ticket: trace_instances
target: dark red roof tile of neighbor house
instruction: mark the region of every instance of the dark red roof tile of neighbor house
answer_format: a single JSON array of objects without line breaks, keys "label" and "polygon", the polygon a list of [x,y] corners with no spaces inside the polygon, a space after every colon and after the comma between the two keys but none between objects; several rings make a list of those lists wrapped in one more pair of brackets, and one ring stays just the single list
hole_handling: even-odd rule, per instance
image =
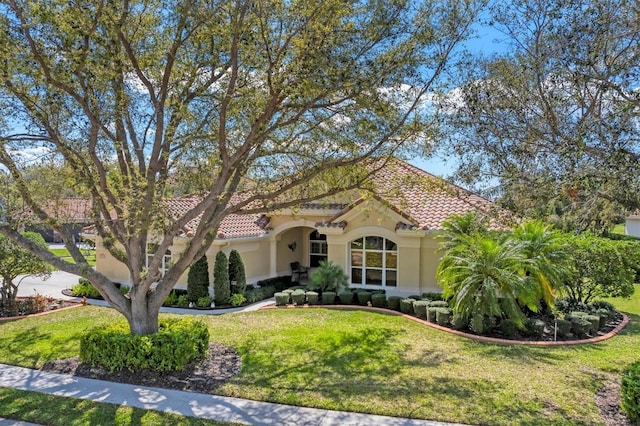
[{"label": "dark red roof tile of neighbor house", "polygon": [[[45,213],[51,217],[67,223],[87,223],[92,221],[91,217],[92,201],[90,198],[75,197],[66,197],[61,199],[50,200],[44,203],[40,206]],[[35,217],[35,215],[29,207],[25,206],[18,214],[27,217]]]}]

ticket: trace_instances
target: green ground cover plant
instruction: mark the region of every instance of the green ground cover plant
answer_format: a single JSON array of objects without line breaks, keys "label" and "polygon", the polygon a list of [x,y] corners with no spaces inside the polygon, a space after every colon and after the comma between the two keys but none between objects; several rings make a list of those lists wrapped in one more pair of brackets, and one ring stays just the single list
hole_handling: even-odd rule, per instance
[{"label": "green ground cover plant", "polygon": [[[241,373],[218,390],[223,395],[306,406],[474,424],[561,424],[565,425],[604,424],[594,400],[594,395],[606,384],[620,379],[624,367],[637,360],[637,349],[640,345],[640,290],[630,299],[607,299],[619,309],[629,314],[632,321],[622,333],[614,338],[597,344],[548,348],[490,345],[467,340],[396,316],[370,312],[321,308],[305,310],[278,309],[218,316],[197,316],[207,323],[212,341],[234,348],[243,357]],[[110,309],[89,306],[41,317],[0,324],[0,362],[37,368],[47,361],[78,355],[78,338],[86,328],[115,321],[119,314]]]}]

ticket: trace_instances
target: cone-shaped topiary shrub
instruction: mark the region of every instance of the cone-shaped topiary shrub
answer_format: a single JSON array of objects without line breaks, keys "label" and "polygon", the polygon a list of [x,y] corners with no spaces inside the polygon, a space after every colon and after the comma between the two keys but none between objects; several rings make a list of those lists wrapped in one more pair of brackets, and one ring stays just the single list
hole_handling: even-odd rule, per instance
[{"label": "cone-shaped topiary shrub", "polygon": [[242,259],[240,255],[236,250],[231,250],[229,257],[229,281],[237,283],[231,289],[233,293],[244,294],[246,290],[247,285],[246,280],[246,274],[244,264]]},{"label": "cone-shaped topiary shrub", "polygon": [[209,296],[209,286],[210,282],[209,278],[208,263],[206,255],[192,264],[188,272],[187,283],[187,297],[190,302],[196,303],[201,298]]},{"label": "cone-shaped topiary shrub", "polygon": [[216,305],[221,305],[226,304],[230,296],[230,291],[229,272],[227,256],[223,252],[219,251],[216,256],[214,268],[214,298]]}]

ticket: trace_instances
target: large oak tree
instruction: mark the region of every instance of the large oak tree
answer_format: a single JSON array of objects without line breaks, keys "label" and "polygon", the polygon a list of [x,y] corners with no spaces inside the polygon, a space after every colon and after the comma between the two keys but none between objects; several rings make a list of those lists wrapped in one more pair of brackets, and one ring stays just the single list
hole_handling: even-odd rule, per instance
[{"label": "large oak tree", "polygon": [[[63,262],[21,237],[12,219],[0,225],[1,232],[59,268],[89,278],[108,302],[126,317],[134,334],[155,333],[160,305],[185,270],[208,250],[223,219],[233,213],[257,213],[298,204],[360,186],[375,167],[384,167],[384,159],[430,134],[433,124],[422,100],[444,87],[447,73],[481,6],[473,0],[378,1],[187,0],[59,1],[4,0],[0,9],[0,77],[1,81],[0,162],[8,170],[25,203],[37,217],[60,232],[76,264]],[[43,210],[43,191],[33,192],[23,175],[35,153],[74,170],[77,181],[92,198],[97,232],[110,253],[128,268],[132,289],[124,298],[109,279],[89,266],[61,224]],[[202,201],[180,217],[168,217],[162,207],[162,198],[177,188],[197,189]],[[164,253],[194,218],[200,223],[185,251],[178,256],[164,276],[159,272]],[[147,266],[144,251],[152,235],[158,249]]]},{"label": "large oak tree", "polygon": [[459,176],[468,183],[477,183],[495,190],[493,195],[518,213],[552,220],[565,230],[604,232],[625,213],[640,207],[640,121],[640,11],[637,1],[617,0],[535,0],[518,3],[497,2],[492,11],[491,24],[500,31],[505,52],[481,60],[466,72],[467,82],[446,98],[445,111],[450,119],[449,148],[460,160]]}]

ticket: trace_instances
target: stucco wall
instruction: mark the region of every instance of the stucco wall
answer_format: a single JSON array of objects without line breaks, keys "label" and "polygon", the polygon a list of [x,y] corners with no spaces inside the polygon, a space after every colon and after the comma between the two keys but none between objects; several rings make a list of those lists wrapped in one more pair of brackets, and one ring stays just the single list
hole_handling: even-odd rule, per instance
[{"label": "stucco wall", "polygon": [[625,223],[625,234],[628,235],[633,236],[640,237],[640,217],[636,217],[634,216],[632,217],[627,217]]}]

